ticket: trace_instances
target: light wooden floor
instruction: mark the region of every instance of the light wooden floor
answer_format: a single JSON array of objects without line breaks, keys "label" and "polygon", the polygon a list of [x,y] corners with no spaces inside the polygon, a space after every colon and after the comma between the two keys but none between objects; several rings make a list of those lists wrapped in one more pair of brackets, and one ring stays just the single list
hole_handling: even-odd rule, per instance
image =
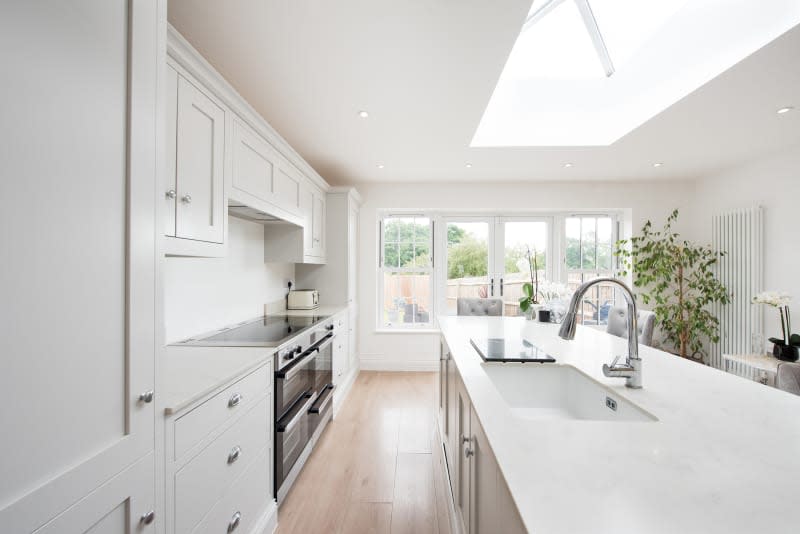
[{"label": "light wooden floor", "polygon": [[384,533],[451,534],[444,481],[441,448],[434,439],[435,425],[435,373],[420,373],[361,372],[336,419],[331,422],[279,510],[277,534],[379,534]]}]

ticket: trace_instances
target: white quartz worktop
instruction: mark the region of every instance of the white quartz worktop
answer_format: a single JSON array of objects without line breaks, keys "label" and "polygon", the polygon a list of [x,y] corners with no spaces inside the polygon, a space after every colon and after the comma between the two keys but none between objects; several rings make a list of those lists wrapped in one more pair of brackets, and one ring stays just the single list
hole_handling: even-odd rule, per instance
[{"label": "white quartz worktop", "polygon": [[[276,348],[268,347],[245,347],[199,346],[174,344],[165,347],[163,368],[165,377],[159,395],[165,414],[173,414],[179,412],[198,400],[227,386],[273,357]],[[305,316],[322,315],[333,316],[347,309],[345,305],[338,306],[324,306],[311,310],[286,310],[279,313],[294,316]]]},{"label": "white quartz worktop", "polygon": [[[626,389],[623,378],[605,378],[601,366],[626,351],[626,340],[580,326],[573,342],[557,338],[558,325],[537,323],[518,318],[470,317],[439,317],[439,324],[494,453],[528,531],[534,534],[576,533],[791,533],[800,531],[794,504],[800,496],[800,398],[648,347],[639,347],[643,363],[643,390]],[[484,371],[484,365],[572,365],[658,418],[657,422],[613,422],[568,420],[533,421],[515,418]],[[520,335],[555,356],[556,364],[484,364],[470,343],[470,336],[496,337]]]}]

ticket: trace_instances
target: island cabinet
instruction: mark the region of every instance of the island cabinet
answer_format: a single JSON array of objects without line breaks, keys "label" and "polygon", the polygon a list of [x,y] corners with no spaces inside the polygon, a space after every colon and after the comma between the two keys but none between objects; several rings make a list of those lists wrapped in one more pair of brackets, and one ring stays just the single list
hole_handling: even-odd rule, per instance
[{"label": "island cabinet", "polygon": [[461,378],[446,342],[442,338],[441,345],[438,397],[439,407],[439,426],[446,457],[445,467],[448,471],[457,531],[463,534],[491,534],[499,532],[506,534],[521,534],[527,532],[490,446],[488,439]]}]

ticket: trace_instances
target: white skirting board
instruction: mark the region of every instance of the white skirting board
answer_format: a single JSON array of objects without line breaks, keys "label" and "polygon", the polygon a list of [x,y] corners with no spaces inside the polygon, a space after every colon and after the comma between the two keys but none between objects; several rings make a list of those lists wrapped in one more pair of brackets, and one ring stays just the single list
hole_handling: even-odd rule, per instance
[{"label": "white skirting board", "polygon": [[439,368],[439,359],[421,360],[405,360],[371,359],[367,359],[362,357],[360,361],[360,369],[366,371],[383,371],[406,372],[436,372]]}]

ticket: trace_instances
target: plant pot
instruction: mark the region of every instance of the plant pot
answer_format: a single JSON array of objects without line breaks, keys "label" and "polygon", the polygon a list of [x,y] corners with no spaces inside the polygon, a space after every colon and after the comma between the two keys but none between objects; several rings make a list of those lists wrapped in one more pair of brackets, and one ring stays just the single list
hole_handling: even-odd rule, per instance
[{"label": "plant pot", "polygon": [[551,319],[551,317],[550,310],[546,309],[542,309],[538,311],[538,321],[544,323],[549,323]]},{"label": "plant pot", "polygon": [[783,341],[776,338],[769,338],[774,343],[773,350],[773,356],[780,360],[784,361],[793,362],[797,361],[800,356],[800,351],[798,347],[794,345],[786,345]]}]

